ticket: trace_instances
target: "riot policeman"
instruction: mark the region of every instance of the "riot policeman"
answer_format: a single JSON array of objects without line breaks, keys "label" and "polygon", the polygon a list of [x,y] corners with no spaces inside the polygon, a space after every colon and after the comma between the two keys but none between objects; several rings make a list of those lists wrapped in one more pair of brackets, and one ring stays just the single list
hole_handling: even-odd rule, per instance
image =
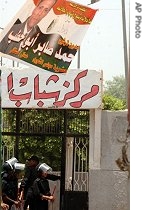
[{"label": "riot policeman", "polygon": [[37,177],[37,172],[36,167],[39,163],[39,158],[37,156],[33,155],[31,157],[27,159],[25,170],[24,176],[21,182],[21,183],[20,187],[22,192],[22,199],[26,200],[24,199],[26,199],[26,195],[29,188],[30,187],[31,187],[34,181]]},{"label": "riot policeman", "polygon": [[[27,159],[25,170],[24,176],[21,182],[20,189],[21,193],[20,198],[20,200],[24,200],[24,210],[26,210],[29,204],[29,210],[33,210],[33,205],[31,196],[32,194],[29,189],[29,193],[28,190],[31,186],[32,186],[34,181],[37,177],[37,171],[36,167],[39,163],[39,159],[36,155],[32,155],[31,157]],[[27,194],[28,192],[28,196]]]},{"label": "riot policeman", "polygon": [[49,182],[47,178],[49,173],[51,173],[52,169],[52,168],[47,165],[46,163],[42,163],[37,166],[37,177],[38,177],[34,182],[32,187],[33,195],[34,206],[34,210],[48,210],[49,208],[49,201],[53,202],[54,201],[54,197],[52,194],[51,196]]},{"label": "riot policeman", "polygon": [[[41,164],[39,162],[39,158],[37,156],[33,155],[27,160],[27,164],[26,164],[24,177],[21,183],[21,200],[25,199],[24,200],[24,210],[26,210],[29,205],[29,210],[33,210],[35,209],[34,207],[33,196],[33,192],[32,187],[33,183],[38,177],[39,170],[38,169]],[[60,179],[60,176],[55,175],[50,173],[48,173],[46,178],[50,180],[55,181]]]},{"label": "riot policeman", "polygon": [[13,204],[17,206],[15,207],[19,206],[18,195],[18,172],[19,170],[23,170],[25,166],[25,164],[18,163],[18,160],[14,157],[12,157],[12,158],[4,162],[4,164],[2,166],[2,171],[1,175],[2,181],[2,200],[5,204],[9,205],[9,208],[10,210]]}]

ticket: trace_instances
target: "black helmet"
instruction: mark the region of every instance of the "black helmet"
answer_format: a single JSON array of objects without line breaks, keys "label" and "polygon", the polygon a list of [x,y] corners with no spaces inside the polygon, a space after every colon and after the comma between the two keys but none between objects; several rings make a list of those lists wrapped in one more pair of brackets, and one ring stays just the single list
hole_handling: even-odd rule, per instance
[{"label": "black helmet", "polygon": [[36,167],[38,172],[52,172],[52,168],[45,163],[40,163],[42,164],[38,164],[37,167]]}]

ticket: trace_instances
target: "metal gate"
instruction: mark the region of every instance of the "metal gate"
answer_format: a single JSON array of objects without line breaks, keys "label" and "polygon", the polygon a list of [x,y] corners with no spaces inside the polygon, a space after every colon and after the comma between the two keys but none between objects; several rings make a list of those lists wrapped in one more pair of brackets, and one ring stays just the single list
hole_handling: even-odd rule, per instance
[{"label": "metal gate", "polygon": [[41,160],[47,163],[52,166],[53,170],[61,174],[59,206],[57,209],[64,210],[88,210],[88,179],[89,135],[89,110],[74,110],[42,109],[44,110],[36,109],[2,109],[2,157],[3,161],[13,156],[17,157],[20,161],[24,162],[27,156],[35,153],[39,156]]}]

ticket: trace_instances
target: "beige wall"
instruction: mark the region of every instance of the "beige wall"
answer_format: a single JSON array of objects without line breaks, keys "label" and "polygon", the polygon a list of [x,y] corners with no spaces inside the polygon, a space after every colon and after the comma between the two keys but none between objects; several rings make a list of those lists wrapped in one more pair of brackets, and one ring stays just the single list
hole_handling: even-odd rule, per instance
[{"label": "beige wall", "polygon": [[[89,210],[129,210],[129,205],[130,181],[128,177],[128,172],[121,171],[117,165],[115,160],[121,157],[121,149],[124,144],[120,142],[126,140],[126,132],[128,124],[127,119],[127,111],[119,111],[115,112],[107,111],[102,111],[101,116],[101,142],[99,150],[100,156],[100,168],[96,167],[96,170],[94,167],[90,167],[89,174]],[[92,123],[97,124],[97,121]],[[100,141],[99,139],[96,140]],[[96,152],[97,154],[97,149]]]}]

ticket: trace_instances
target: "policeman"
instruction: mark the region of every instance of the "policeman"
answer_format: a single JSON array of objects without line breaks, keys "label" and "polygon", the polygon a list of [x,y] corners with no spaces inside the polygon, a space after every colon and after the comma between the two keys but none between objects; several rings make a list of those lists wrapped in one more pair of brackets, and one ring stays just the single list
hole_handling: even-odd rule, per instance
[{"label": "policeman", "polygon": [[34,182],[32,188],[31,187],[33,194],[33,202],[34,206],[33,210],[48,210],[49,208],[49,201],[53,202],[54,201],[54,197],[55,196],[51,195],[50,190],[49,182],[47,178],[49,173],[52,171],[52,168],[47,165],[46,163],[42,163],[37,166],[37,177],[38,177]]},{"label": "policeman", "polygon": [[31,156],[29,159],[28,158],[26,162],[25,173],[23,179],[21,182],[21,186],[20,186],[23,190],[24,191],[23,194],[23,199],[25,200],[26,195],[29,187],[31,187],[34,181],[37,177],[37,172],[36,167],[39,163],[39,158],[36,156],[35,155]]},{"label": "policeman", "polygon": [[1,177],[2,179],[2,200],[5,204],[9,205],[9,208],[10,210],[13,204],[17,207],[19,206],[18,195],[18,170],[24,170],[25,164],[18,163],[18,160],[14,157],[12,157],[12,158],[8,160],[3,164],[2,169]]},{"label": "policeman", "polygon": [[24,210],[27,209],[27,208],[29,204],[29,210],[33,209],[31,202],[30,196],[27,196],[27,200],[26,197],[28,190],[32,185],[34,181],[37,177],[37,171],[36,167],[39,163],[39,158],[37,156],[33,155],[31,157],[27,159],[27,163],[26,164],[24,177],[22,181],[21,182],[20,189],[21,193],[20,200],[24,200]]},{"label": "policeman", "polygon": [[[21,192],[20,200],[24,200],[24,210],[26,210],[29,204],[29,210],[33,210],[34,208],[33,202],[32,201],[33,193],[31,187],[32,186],[35,179],[37,179],[38,167],[40,166],[39,162],[39,158],[35,155],[33,155],[28,159],[26,164],[24,177],[21,183],[21,184],[20,188]],[[54,175],[52,174],[48,174],[47,177],[47,179],[54,181],[59,180],[60,178],[60,176]]]}]

